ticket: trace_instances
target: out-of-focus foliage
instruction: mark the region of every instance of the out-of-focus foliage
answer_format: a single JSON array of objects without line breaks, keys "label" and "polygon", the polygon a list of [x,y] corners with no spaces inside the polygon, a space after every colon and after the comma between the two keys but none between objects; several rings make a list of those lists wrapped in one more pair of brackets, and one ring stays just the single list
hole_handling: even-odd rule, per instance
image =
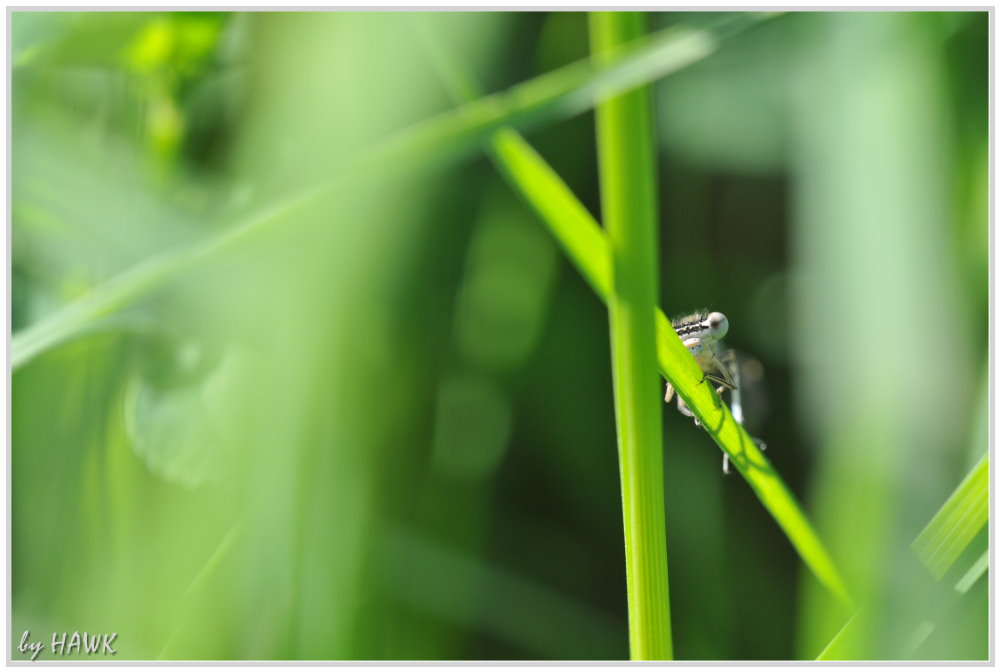
[{"label": "out-of-focus foliage", "polygon": [[[270,216],[269,225],[212,250],[59,346],[46,349],[12,374],[12,639],[65,631],[116,632],[120,659],[621,658],[628,656],[621,515],[605,308],[481,152],[418,154],[408,172],[365,177],[289,208],[302,189],[351,172],[358,155],[452,105],[418,24],[462,61],[485,91],[497,91],[587,56],[586,16],[578,13],[14,13],[12,17],[12,329],[16,337],[145,262],[196,247],[236,222]],[[941,599],[910,545],[984,452],[987,444],[988,17],[986,13],[790,13],[726,40],[712,56],[656,83],[661,195],[661,304],[669,315],[707,306],[728,314],[731,345],[764,366],[755,399],[747,399],[747,427],[805,505],[860,603],[865,626],[849,655],[867,658],[983,659],[987,656],[987,580],[974,572],[986,546],[984,530],[955,561],[955,599]],[[719,474],[719,452],[701,430],[665,408],[665,486],[675,655],[682,659],[813,659],[852,616],[821,588],[742,480]],[[599,212],[593,117],[587,113],[538,126],[526,136],[592,213]],[[662,13],[650,18],[656,28],[711,25],[719,14]]]}]

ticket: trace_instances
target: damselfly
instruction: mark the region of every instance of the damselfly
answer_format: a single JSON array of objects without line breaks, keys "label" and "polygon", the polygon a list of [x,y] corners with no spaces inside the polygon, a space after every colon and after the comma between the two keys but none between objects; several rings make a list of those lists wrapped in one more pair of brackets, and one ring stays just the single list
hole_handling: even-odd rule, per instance
[{"label": "damselfly", "polygon": [[[707,380],[717,385],[716,392],[721,396],[727,389],[731,394],[731,409],[734,419],[742,426],[743,420],[742,400],[739,387],[740,377],[735,352],[722,346],[721,340],[728,333],[729,323],[725,315],[720,312],[701,312],[674,320],[670,323],[684,344],[695,358],[703,373],[703,382]],[[695,424],[700,426],[700,423],[678,394],[676,402],[678,410],[684,415],[694,418]],[[669,381],[666,385],[665,402],[670,403],[676,392]],[[724,453],[723,472],[728,474],[728,454]],[[755,439],[762,451],[766,448],[764,443]]]}]

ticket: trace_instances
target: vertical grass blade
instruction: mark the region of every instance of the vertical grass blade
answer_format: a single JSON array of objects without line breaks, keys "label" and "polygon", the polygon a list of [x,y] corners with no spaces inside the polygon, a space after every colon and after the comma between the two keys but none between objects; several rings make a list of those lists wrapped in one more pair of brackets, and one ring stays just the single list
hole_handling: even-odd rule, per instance
[{"label": "vertical grass blade", "polygon": [[[633,660],[663,660],[672,658],[664,510],[661,412],[658,389],[654,311],[657,304],[658,270],[657,208],[650,97],[648,87],[643,86],[604,101],[596,107],[597,137],[603,217],[610,243],[615,285],[608,301],[625,538],[630,647]],[[622,46],[645,35],[645,16],[639,13],[600,12],[589,15],[593,58],[599,63],[610,61]]]}]

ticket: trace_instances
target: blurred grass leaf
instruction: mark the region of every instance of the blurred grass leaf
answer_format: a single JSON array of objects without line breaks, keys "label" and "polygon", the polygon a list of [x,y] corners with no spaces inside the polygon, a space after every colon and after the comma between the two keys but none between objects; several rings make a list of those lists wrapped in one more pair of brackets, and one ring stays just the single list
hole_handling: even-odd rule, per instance
[{"label": "blurred grass leaf", "polygon": [[[976,538],[988,521],[989,493],[989,455],[984,455],[937,512],[913,543],[912,548],[915,554],[936,580],[940,581],[952,568],[962,554]],[[854,614],[817,657],[817,660],[840,660],[850,656],[851,644],[855,631],[860,625],[859,614]],[[978,555],[954,586],[959,594],[966,593],[973,583],[988,569],[989,560],[988,551]],[[921,641],[930,633],[925,627],[916,641]]]},{"label": "blurred grass leaf", "polygon": [[[228,557],[243,531],[245,523],[242,517],[235,522],[197,572],[194,577],[184,590],[180,597],[182,614],[189,615],[193,610],[199,593]],[[168,653],[182,631],[189,622],[189,618],[184,618],[168,638],[157,656],[158,661],[166,659]]]},{"label": "blurred grass leaf", "polygon": [[150,258],[93,291],[87,298],[68,306],[12,337],[12,368],[16,370],[38,354],[80,333],[92,320],[113,313],[181,274],[193,263],[208,257],[333,190],[371,178],[384,179],[471,154],[495,131],[506,125],[526,127],[579,114],[610,96],[664,76],[708,57],[718,46],[720,38],[754,25],[760,18],[746,17],[726,22],[718,32],[670,28],[615,53],[614,58],[599,67],[586,59],[550,72],[496,94],[490,95],[402,130],[337,168],[321,184],[311,185],[244,218],[238,219],[221,233],[199,245]]},{"label": "blurred grass leaf", "polygon": [[989,460],[986,454],[966,477],[935,515],[913,543],[913,550],[937,580],[942,578],[986,523],[988,519],[989,491]]}]

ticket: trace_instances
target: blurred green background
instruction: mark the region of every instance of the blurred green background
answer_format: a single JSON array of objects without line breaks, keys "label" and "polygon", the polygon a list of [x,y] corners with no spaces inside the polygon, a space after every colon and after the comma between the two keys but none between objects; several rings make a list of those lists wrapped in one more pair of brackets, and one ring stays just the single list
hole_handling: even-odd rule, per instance
[{"label": "blurred green background", "polygon": [[[369,148],[453,106],[427,52],[429,39],[471,71],[484,91],[497,91],[588,56],[587,16],[579,13],[12,13],[12,332],[53,321],[123,274],[126,297],[12,372],[12,646],[26,629],[46,643],[52,631],[118,632],[119,659],[615,659],[628,657],[622,525],[606,309],[480,150],[433,151],[396,170],[353,176]],[[783,14],[727,40],[716,54],[654,84],[660,156],[662,308],[671,316],[710,306],[730,317],[729,344],[763,364],[763,377],[746,383],[747,426],[804,505],[852,587],[877,613],[859,654],[866,658],[982,659],[988,656],[986,576],[947,609],[929,637],[908,648],[905,618],[919,601],[909,544],[988,447],[988,13],[869,13]],[[664,407],[666,516],[675,653],[681,659],[813,659],[850,615],[824,592],[738,474],[722,477],[720,452],[690,420]],[[600,213],[592,113],[534,127],[526,136],[593,213]],[[711,26],[721,14],[661,13],[649,17],[652,28]]]}]

